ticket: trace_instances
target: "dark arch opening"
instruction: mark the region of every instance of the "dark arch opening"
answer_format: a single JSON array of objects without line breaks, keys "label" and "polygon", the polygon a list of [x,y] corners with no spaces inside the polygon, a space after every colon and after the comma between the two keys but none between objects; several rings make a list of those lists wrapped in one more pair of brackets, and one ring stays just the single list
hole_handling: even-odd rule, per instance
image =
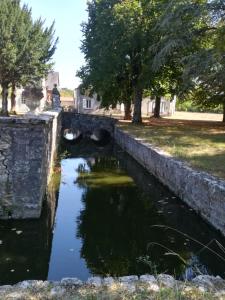
[{"label": "dark arch opening", "polygon": [[75,130],[71,129],[64,129],[63,134],[63,140],[67,143],[73,144],[74,143],[78,141],[82,138],[82,134],[80,130],[79,129]]},{"label": "dark arch opening", "polygon": [[110,132],[104,129],[98,129],[94,130],[92,134],[91,133],[90,138],[95,144],[103,146],[109,143],[111,139],[111,135]]}]

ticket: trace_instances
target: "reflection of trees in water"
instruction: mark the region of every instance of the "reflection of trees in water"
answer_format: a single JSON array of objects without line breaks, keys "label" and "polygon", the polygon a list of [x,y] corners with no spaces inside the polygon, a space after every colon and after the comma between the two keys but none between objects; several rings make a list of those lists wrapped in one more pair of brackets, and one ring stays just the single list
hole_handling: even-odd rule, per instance
[{"label": "reflection of trees in water", "polygon": [[[113,170],[115,173],[116,171],[121,173],[121,170],[119,169],[120,165],[119,161],[114,157],[108,156],[110,157],[90,157],[86,158],[86,164],[83,163],[79,164],[77,171],[80,172],[85,171],[83,172],[90,171],[95,172],[104,170],[105,171],[109,171]],[[87,164],[88,168],[87,170],[86,166]]]},{"label": "reflection of trees in water", "polygon": [[109,186],[123,186],[134,185],[132,178],[125,173],[124,171],[119,168],[119,163],[116,158],[108,157],[100,157],[96,158],[92,157],[86,159],[86,163],[80,163],[77,168],[78,175],[75,182],[80,188],[93,187],[99,188]]},{"label": "reflection of trees in water", "polygon": [[[78,220],[78,235],[83,241],[83,246],[81,252],[82,257],[86,260],[88,268],[95,274],[103,274],[122,275],[144,273],[152,271],[174,273],[179,277],[186,270],[193,275],[192,269],[194,265],[203,270],[202,262],[210,268],[215,275],[224,275],[224,262],[205,250],[201,252],[202,247],[195,243],[187,241],[185,237],[173,231],[160,228],[151,228],[152,225],[159,224],[176,228],[206,244],[211,240],[215,238],[221,242],[225,240],[195,214],[179,199],[174,199],[174,195],[154,177],[148,173],[128,155],[115,146],[114,151],[116,158],[112,157],[112,149],[107,146],[106,150],[96,147],[92,148],[92,144],[82,143],[82,155],[80,155],[80,148],[75,145],[71,155],[77,157],[86,157],[85,169],[82,165],[76,182],[84,191],[83,198],[84,208]],[[191,267],[185,266],[176,255],[168,255],[169,251],[161,246],[167,247],[183,257]],[[127,176],[125,172],[120,170],[121,166],[131,177]],[[214,244],[213,249],[218,251],[218,246]],[[154,244],[148,248],[151,242],[160,244]],[[138,257],[143,262],[136,262]],[[138,184],[138,188],[134,185],[133,181]]]},{"label": "reflection of trees in water", "polygon": [[[165,234],[169,235],[174,242],[171,249],[180,254],[185,259],[185,253],[189,253],[186,263],[187,263],[186,271],[190,275],[194,276],[200,272],[207,273],[207,272],[224,277],[225,273],[224,260],[220,258],[212,252],[213,251],[225,258],[225,253],[223,250],[223,246],[225,246],[225,240],[219,232],[214,229],[200,218],[197,214],[179,199],[174,199],[174,195],[154,177],[152,176],[146,171],[131,157],[125,153],[120,148],[116,147],[114,149],[115,156],[119,158],[121,165],[132,177],[142,191],[151,196],[152,202],[153,200],[157,209],[163,212],[164,222],[161,223],[178,230],[180,234],[168,228],[158,228],[158,234],[161,235],[161,232],[166,230]],[[209,244],[211,251],[204,246]],[[179,237],[179,243],[177,243],[177,237]],[[192,238],[196,240],[198,242],[193,242]],[[184,236],[187,234],[190,238]],[[174,240],[174,232],[176,237]],[[179,245],[183,243],[183,247]],[[217,242],[221,243],[222,247]]]},{"label": "reflection of trees in water", "polygon": [[[147,195],[137,188],[133,183],[113,185],[107,185],[100,187],[96,185],[87,185],[83,176],[82,185],[86,187],[82,200],[84,205],[83,209],[78,220],[78,237],[83,240],[83,245],[81,251],[81,255],[86,261],[88,267],[93,274],[118,276],[130,274],[142,274],[150,271],[149,266],[137,260],[139,257],[148,256],[157,266],[157,272],[167,272],[179,274],[183,272],[184,266],[180,260],[176,257],[169,257],[164,255],[166,251],[161,247],[148,247],[149,242],[156,242],[167,246],[171,248],[174,247],[174,238],[176,245],[176,250],[179,249],[183,256],[188,257],[182,239],[178,236],[173,236],[173,238],[164,231],[160,231],[156,228],[150,227],[155,224],[164,224],[164,219],[158,213],[153,201],[151,201],[151,194]],[[122,171],[118,169],[119,164],[117,160],[106,157],[103,159],[98,158],[95,164],[90,167],[92,172],[96,173],[108,170],[119,176]]]}]

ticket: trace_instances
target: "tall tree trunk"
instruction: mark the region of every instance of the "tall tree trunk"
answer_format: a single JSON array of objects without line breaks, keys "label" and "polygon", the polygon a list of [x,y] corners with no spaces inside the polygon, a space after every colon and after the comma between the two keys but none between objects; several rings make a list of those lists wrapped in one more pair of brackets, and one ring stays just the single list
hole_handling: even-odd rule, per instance
[{"label": "tall tree trunk", "polygon": [[7,116],[8,116],[8,85],[6,84],[2,84],[2,115]]},{"label": "tall tree trunk", "polygon": [[161,98],[160,96],[156,96],[155,104],[154,115],[155,118],[160,118],[160,112]]},{"label": "tall tree trunk", "polygon": [[132,119],[131,112],[131,103],[128,101],[127,100],[124,104],[124,120],[130,120]]},{"label": "tall tree trunk", "polygon": [[12,84],[11,97],[11,112],[14,113],[15,113],[16,105],[16,93],[15,95],[16,88],[15,83]]},{"label": "tall tree trunk", "polygon": [[223,103],[223,118],[222,122],[225,122],[225,103]]},{"label": "tall tree trunk", "polygon": [[141,88],[135,87],[134,90],[134,111],[133,116],[132,123],[137,124],[141,124],[142,122],[141,105],[142,107],[142,98],[143,90]]}]

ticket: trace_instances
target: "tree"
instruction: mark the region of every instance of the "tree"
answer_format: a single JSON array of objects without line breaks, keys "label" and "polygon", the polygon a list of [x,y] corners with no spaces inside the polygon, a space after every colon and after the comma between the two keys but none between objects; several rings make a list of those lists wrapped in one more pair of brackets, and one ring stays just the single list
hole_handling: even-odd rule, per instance
[{"label": "tree", "polygon": [[12,108],[14,107],[15,91],[16,86],[34,82],[46,75],[47,71],[51,68],[51,64],[49,62],[56,48],[57,40],[53,40],[54,32],[54,24],[48,28],[44,28],[44,22],[40,19],[34,22],[32,21],[31,14],[31,10],[25,5],[21,8],[19,0],[2,0],[0,8],[0,62],[0,83],[2,87],[2,112],[4,115],[8,115],[8,90],[11,85],[12,89]]},{"label": "tree", "polygon": [[131,102],[132,97],[134,105],[133,123],[141,123],[141,106],[143,90],[149,84],[149,80],[148,76],[149,72],[148,62],[149,46],[151,40],[150,29],[155,20],[154,15],[154,5],[148,1],[143,1],[134,0],[130,1],[126,0],[121,1],[117,0],[100,0],[90,2],[88,7],[89,17],[88,23],[83,25],[84,40],[81,48],[85,56],[87,64],[79,73],[84,81],[93,86],[93,89],[103,96],[107,94],[108,99],[104,101],[111,104],[115,102],[110,95],[117,90],[118,88],[120,97],[127,103]]},{"label": "tree", "polygon": [[207,107],[216,107],[219,105],[223,105],[223,122],[225,122],[225,49],[224,45],[225,23],[225,2],[216,0],[210,2],[207,6],[209,13],[209,17],[208,30],[205,30],[202,45],[199,51],[192,54],[187,62],[185,78],[189,77],[194,84],[190,91],[193,101],[200,106]]},{"label": "tree", "polygon": [[174,94],[177,89],[177,85],[180,80],[180,67],[177,66],[172,59],[166,66],[162,65],[158,70],[155,66],[154,59],[157,55],[158,48],[158,44],[161,40],[161,35],[156,25],[160,16],[161,16],[168,5],[168,0],[141,1],[135,0],[130,1],[126,0],[121,1],[111,0],[101,0],[97,1],[91,1],[88,8],[89,14],[89,22],[83,25],[84,38],[82,48],[87,62],[86,66],[82,68],[79,74],[84,83],[91,85],[102,97],[103,105],[114,104],[118,101],[125,102],[129,114],[130,102],[134,103],[133,123],[141,123],[141,109],[143,90],[147,88],[156,99],[155,113],[155,117],[159,117],[161,96],[170,93]]},{"label": "tree", "polygon": [[146,86],[146,81],[148,81],[146,77],[148,53],[149,44],[151,39],[150,30],[152,20],[151,9],[152,8],[148,1],[139,1],[135,0],[131,1],[124,0],[116,4],[114,8],[114,14],[118,29],[117,34],[117,51],[121,61],[121,63],[126,63],[128,66],[130,75],[131,85],[133,92],[133,100],[134,104],[133,123],[141,123],[142,120],[141,115],[141,107],[143,92],[143,90]]},{"label": "tree", "polygon": [[132,95],[130,95],[129,82],[127,75],[127,70],[126,65],[122,65],[114,51],[116,47],[115,43],[116,29],[112,6],[119,2],[118,0],[104,0],[99,2],[93,1],[88,3],[89,21],[81,26],[84,36],[81,49],[85,55],[86,61],[86,66],[82,67],[78,74],[78,75],[83,81],[82,87],[87,90],[92,94],[96,92],[101,100],[101,106],[104,107],[114,106],[119,102],[124,103],[126,108],[125,111],[125,118],[130,118],[130,108]]},{"label": "tree", "polygon": [[159,69],[162,65],[167,65],[171,58],[175,58],[177,65],[180,65],[182,69],[182,79],[180,92],[181,96],[191,95],[194,101],[203,106],[215,106],[222,104],[224,108],[224,115],[223,120],[225,123],[225,86],[224,82],[225,66],[225,62],[224,57],[225,51],[223,42],[225,29],[225,6],[224,1],[218,0],[206,1],[208,0],[190,0],[186,1],[178,0],[170,3],[167,7],[166,12],[160,20],[158,28],[160,30],[162,37],[160,42],[158,54],[156,56],[155,63]]},{"label": "tree", "polygon": [[157,18],[155,25],[151,30],[153,39],[150,47],[151,67],[152,79],[150,87],[151,95],[155,96],[156,102],[154,113],[154,117],[159,118],[160,116],[160,108],[161,96],[168,95],[168,93],[172,99],[176,95],[181,93],[182,87],[182,77],[184,65],[183,59],[186,55],[191,53],[190,43],[186,40],[184,40],[182,35],[185,30],[188,31],[189,28],[187,13],[184,9],[180,14],[175,13],[184,1],[180,0],[176,1],[155,1],[155,11]]}]

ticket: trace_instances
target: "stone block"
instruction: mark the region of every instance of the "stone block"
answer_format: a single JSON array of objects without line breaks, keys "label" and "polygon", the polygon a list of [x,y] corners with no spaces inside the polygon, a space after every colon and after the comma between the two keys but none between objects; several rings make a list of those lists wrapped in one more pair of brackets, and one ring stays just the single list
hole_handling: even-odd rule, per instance
[{"label": "stone block", "polygon": [[[0,180],[1,189],[0,193],[1,199],[7,199],[7,204],[6,201],[0,203],[0,218],[4,219],[8,217],[17,219],[32,218],[39,218],[41,213],[42,203],[48,180],[50,173],[51,166],[53,165],[53,157],[52,153],[56,152],[58,143],[51,141],[58,139],[60,130],[61,116],[60,111],[52,116],[43,115],[41,116],[10,117],[8,118],[0,117]],[[54,129],[53,126],[53,118],[54,120]]]},{"label": "stone block", "polygon": [[100,287],[102,284],[102,278],[100,277],[92,277],[87,280],[87,284],[88,284],[92,285],[96,287]]}]

